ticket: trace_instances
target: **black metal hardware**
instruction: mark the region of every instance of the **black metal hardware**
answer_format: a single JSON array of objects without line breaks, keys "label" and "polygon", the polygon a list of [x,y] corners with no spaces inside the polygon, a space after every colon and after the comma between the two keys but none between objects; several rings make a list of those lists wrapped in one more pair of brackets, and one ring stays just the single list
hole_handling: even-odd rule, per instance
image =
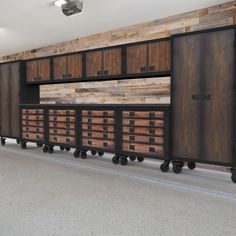
[{"label": "black metal hardware", "polygon": [[150,126],[155,126],[155,121],[150,121],[149,124],[150,122]]},{"label": "black metal hardware", "polygon": [[149,142],[151,143],[155,143],[155,138],[149,138]]},{"label": "black metal hardware", "polygon": [[192,96],[192,100],[200,100],[200,95],[194,94]]},{"label": "black metal hardware", "polygon": [[135,141],[135,136],[130,136],[129,139],[130,137],[130,141]]},{"label": "black metal hardware", "polygon": [[211,95],[209,94],[205,94],[207,95],[204,95],[203,99],[206,100],[211,100]]},{"label": "black metal hardware", "polygon": [[135,120],[130,120],[130,125],[135,125]]},{"label": "black metal hardware", "polygon": [[151,147],[149,147],[149,152],[155,152],[155,148]]},{"label": "black metal hardware", "polygon": [[141,72],[146,72],[147,70],[147,68],[145,67],[141,67],[140,71],[141,69]]},{"label": "black metal hardware", "polygon": [[149,66],[149,70],[151,71],[155,71],[155,66]]},{"label": "black metal hardware", "polygon": [[104,72],[104,75],[108,75],[109,73],[108,69],[107,71],[106,69]]},{"label": "black metal hardware", "polygon": [[102,71],[97,71],[97,75],[99,76],[102,75]]}]

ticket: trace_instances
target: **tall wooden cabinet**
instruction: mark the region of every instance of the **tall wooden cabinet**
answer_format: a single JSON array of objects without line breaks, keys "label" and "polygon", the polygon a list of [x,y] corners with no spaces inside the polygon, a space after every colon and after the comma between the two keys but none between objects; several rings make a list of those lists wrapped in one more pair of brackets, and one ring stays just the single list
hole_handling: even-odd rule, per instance
[{"label": "tall wooden cabinet", "polygon": [[173,158],[180,158],[194,160],[204,162],[234,166],[236,164],[235,147],[235,55],[235,29],[227,29],[177,36],[172,39],[173,49],[172,102],[172,126],[173,130],[172,145],[172,150]]},{"label": "tall wooden cabinet", "polygon": [[0,133],[2,144],[5,144],[5,139],[6,137],[19,139],[20,135],[20,116],[19,103],[39,103],[39,90],[38,86],[34,85],[29,86],[25,85],[25,72],[24,63],[18,61],[16,62],[0,64],[0,125]]}]

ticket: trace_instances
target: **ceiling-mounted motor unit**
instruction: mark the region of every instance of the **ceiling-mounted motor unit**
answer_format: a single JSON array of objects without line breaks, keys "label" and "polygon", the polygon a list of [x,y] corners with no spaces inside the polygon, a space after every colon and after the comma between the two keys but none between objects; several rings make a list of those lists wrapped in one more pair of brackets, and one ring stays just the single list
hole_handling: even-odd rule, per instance
[{"label": "ceiling-mounted motor unit", "polygon": [[82,12],[83,6],[83,1],[81,0],[66,0],[66,4],[65,2],[62,6],[61,5],[62,11],[66,16],[76,15],[75,14]]}]

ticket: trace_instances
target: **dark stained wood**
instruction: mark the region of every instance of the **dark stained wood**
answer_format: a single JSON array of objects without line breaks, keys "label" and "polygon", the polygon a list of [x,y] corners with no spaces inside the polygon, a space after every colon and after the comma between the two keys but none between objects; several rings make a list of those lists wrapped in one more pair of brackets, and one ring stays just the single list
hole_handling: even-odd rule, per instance
[{"label": "dark stained wood", "polygon": [[94,52],[88,52],[86,55],[86,73],[87,77],[93,77],[102,76],[102,70],[103,70],[102,66],[102,62],[103,58],[102,51],[96,51]]},{"label": "dark stained wood", "polygon": [[53,79],[55,80],[59,80],[66,79],[67,75],[67,56],[61,56],[57,57],[54,57],[53,60],[54,77]]},{"label": "dark stained wood", "polygon": [[69,55],[67,61],[68,59],[68,72],[67,70],[68,75],[68,79],[73,78],[82,78],[82,55],[80,54],[72,54],[74,55]]},{"label": "dark stained wood", "polygon": [[27,77],[27,82],[30,82],[37,81],[38,73],[38,65],[37,60],[32,60],[34,61],[30,61],[26,62],[26,70],[27,74],[26,77],[27,75],[26,79]]},{"label": "dark stained wood", "polygon": [[38,62],[38,80],[45,81],[47,81],[51,79],[51,76],[50,71],[51,73],[50,66],[50,59],[39,59]]},{"label": "dark stained wood", "polygon": [[107,150],[112,151],[116,148],[115,147],[114,141],[107,140],[91,139],[83,138],[82,141],[83,146],[87,147],[100,148]]}]

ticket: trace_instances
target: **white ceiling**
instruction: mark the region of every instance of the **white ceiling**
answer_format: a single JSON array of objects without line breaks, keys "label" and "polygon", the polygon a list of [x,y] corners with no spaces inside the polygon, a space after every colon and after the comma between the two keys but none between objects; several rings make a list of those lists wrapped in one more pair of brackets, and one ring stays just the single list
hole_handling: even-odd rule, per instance
[{"label": "white ceiling", "polygon": [[53,5],[53,0],[0,0],[0,56],[7,55],[26,50],[42,47],[87,35],[103,32],[121,27],[144,22],[165,17],[222,3],[228,0],[114,0],[84,0],[84,6],[83,13],[69,18],[63,15],[60,9]]}]

